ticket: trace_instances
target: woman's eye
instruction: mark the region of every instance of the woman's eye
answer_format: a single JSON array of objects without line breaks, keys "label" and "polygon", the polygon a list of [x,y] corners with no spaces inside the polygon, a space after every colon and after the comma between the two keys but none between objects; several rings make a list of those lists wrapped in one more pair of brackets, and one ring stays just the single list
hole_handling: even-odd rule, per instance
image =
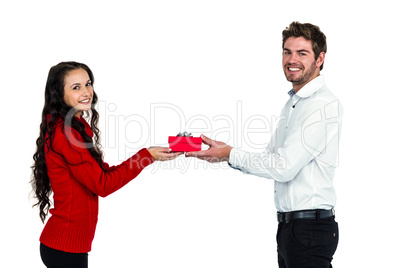
[{"label": "woman's eye", "polygon": [[93,85],[89,82],[85,85],[87,86],[91,86]]},{"label": "woman's eye", "polygon": [[79,88],[79,86],[75,86],[74,88],[73,86],[73,90],[78,90]]}]

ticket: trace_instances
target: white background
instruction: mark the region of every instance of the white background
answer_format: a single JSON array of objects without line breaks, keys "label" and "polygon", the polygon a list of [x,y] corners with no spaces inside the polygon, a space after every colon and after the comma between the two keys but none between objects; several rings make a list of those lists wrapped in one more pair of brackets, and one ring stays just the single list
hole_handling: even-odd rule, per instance
[{"label": "white background", "polygon": [[[37,1],[3,1],[0,6],[0,60],[2,132],[1,168],[2,172],[0,267],[43,267],[39,254],[39,237],[43,226],[39,219],[37,208],[31,208],[34,201],[30,196],[30,171],[43,105],[44,88],[49,68],[61,61],[72,60],[87,63],[95,74],[95,88],[100,100],[101,127],[106,162],[117,164],[143,147],[154,145],[167,145],[167,137],[189,129],[196,135],[203,133],[247,150],[257,149],[269,143],[270,133],[254,133],[244,136],[247,118],[271,119],[279,115],[291,86],[285,79],[281,66],[281,31],[293,21],[308,22],[318,25],[327,36],[328,51],[323,72],[328,86],[343,104],[345,115],[340,145],[339,165],[335,179],[338,196],[336,211],[340,229],[340,242],[332,264],[336,267],[394,267],[401,250],[394,244],[402,238],[399,230],[401,202],[399,190],[401,149],[399,118],[401,106],[400,65],[402,61],[399,39],[401,24],[396,1],[253,1],[189,1]],[[124,188],[100,201],[99,223],[89,258],[90,267],[211,267],[276,267],[276,223],[273,199],[273,181],[240,173],[223,164],[207,165],[200,160],[181,158],[167,163],[156,163],[145,170]],[[263,121],[257,119],[249,127],[264,128]],[[232,118],[232,129],[223,121],[217,118]],[[225,127],[227,131],[218,134],[214,131]]]}]

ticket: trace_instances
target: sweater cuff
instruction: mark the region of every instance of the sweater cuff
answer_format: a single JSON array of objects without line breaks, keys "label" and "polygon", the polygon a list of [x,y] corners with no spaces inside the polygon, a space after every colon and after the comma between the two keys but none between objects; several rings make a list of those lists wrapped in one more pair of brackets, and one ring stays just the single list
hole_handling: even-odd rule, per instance
[{"label": "sweater cuff", "polygon": [[135,166],[136,168],[141,170],[145,168],[149,165],[156,161],[155,160],[154,158],[146,148],[143,148],[134,155],[129,159],[131,168],[132,167]]}]

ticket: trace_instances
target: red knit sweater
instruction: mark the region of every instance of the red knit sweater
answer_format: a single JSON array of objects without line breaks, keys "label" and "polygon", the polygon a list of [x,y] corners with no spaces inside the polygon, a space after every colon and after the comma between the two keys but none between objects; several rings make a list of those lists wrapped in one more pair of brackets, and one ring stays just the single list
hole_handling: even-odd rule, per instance
[{"label": "red knit sweater", "polygon": [[[51,216],[45,226],[40,237],[40,242],[49,247],[66,252],[85,253],[90,251],[95,232],[98,216],[98,196],[104,197],[116,191],[133,179],[147,166],[154,162],[154,159],[147,149],[143,149],[119,165],[110,167],[107,163],[103,164],[105,171],[101,169],[99,165],[82,144],[83,140],[79,133],[74,129],[64,125],[64,121],[60,120],[55,125],[51,151],[45,148],[47,169],[53,193],[54,208],[50,209]],[[85,124],[87,135],[93,136],[92,130],[84,119],[78,119]]]}]

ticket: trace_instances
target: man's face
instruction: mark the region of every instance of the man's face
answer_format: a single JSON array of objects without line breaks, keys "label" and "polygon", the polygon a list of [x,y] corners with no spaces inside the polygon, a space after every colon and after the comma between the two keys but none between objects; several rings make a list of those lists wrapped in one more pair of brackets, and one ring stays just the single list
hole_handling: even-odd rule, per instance
[{"label": "man's face", "polygon": [[320,67],[323,62],[325,57],[325,53],[321,52],[317,60],[315,60],[314,53],[312,47],[311,41],[306,40],[304,37],[289,37],[284,44],[283,55],[282,63],[285,75],[288,81],[292,82],[294,88],[296,92],[307,83],[312,80],[319,75]]}]

